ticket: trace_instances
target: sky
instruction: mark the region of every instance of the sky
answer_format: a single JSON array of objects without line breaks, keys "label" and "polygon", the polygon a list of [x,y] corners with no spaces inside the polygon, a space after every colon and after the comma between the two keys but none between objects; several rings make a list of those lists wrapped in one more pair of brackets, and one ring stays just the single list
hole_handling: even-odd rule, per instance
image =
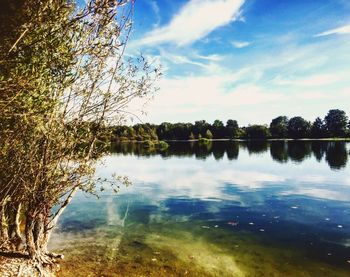
[{"label": "sky", "polygon": [[225,122],[229,119],[236,119],[240,125],[255,124],[269,124],[271,119],[280,115],[301,116],[312,121],[318,116],[324,117],[328,110],[335,108],[344,109],[350,116],[350,0],[136,0],[135,5],[134,28],[128,47],[128,54],[133,55],[141,52],[151,61],[162,66],[163,76],[157,84],[159,90],[152,101],[146,107],[147,115],[141,116],[142,121],[154,123],[169,122],[192,122],[203,119],[209,122],[219,119]]}]

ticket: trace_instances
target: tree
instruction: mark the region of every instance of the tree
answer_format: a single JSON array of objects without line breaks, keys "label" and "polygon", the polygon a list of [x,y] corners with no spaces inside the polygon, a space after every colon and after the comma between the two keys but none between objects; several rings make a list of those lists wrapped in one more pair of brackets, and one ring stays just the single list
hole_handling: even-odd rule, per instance
[{"label": "tree", "polygon": [[286,138],[288,135],[288,118],[285,116],[279,116],[271,121],[269,131],[270,129],[271,136],[274,138]]},{"label": "tree", "polygon": [[[106,151],[105,143],[100,139],[108,132],[110,124],[119,122],[126,116],[128,103],[135,98],[147,98],[153,90],[153,82],[159,75],[157,69],[152,68],[143,57],[127,60],[123,57],[131,26],[130,16],[133,8],[130,1],[90,1],[83,7],[79,9],[69,1],[63,0],[42,1],[38,0],[23,0],[16,3],[9,13],[0,15],[0,109],[0,134],[2,142],[0,148],[0,245],[8,251],[18,250],[26,253],[40,270],[44,264],[52,264],[54,255],[47,252],[47,245],[51,233],[59,217],[70,202],[78,189],[96,194],[96,183],[111,184],[114,190],[118,184],[113,180],[94,180],[94,171],[96,162]],[[126,13],[125,17],[119,17],[119,12]],[[10,8],[14,1],[7,0]],[[116,178],[122,181],[129,182],[125,178]]]},{"label": "tree", "polygon": [[220,120],[215,120],[213,124],[212,125],[211,131],[213,135],[213,137],[219,139],[224,137],[224,132],[225,134],[224,128],[225,130],[223,122]]},{"label": "tree", "polygon": [[205,134],[205,138],[208,139],[212,139],[213,138],[213,134],[212,133],[208,128]]},{"label": "tree", "polygon": [[288,125],[288,135],[292,138],[304,138],[309,137],[310,134],[311,124],[300,116],[298,116],[290,119]]},{"label": "tree", "polygon": [[346,135],[346,130],[348,121],[348,117],[346,115],[345,111],[344,111],[337,109],[333,109],[328,112],[328,113],[325,118],[325,125],[329,135],[332,137],[341,137]]},{"label": "tree", "polygon": [[206,136],[205,135],[206,131],[210,128],[210,124],[208,123],[204,120],[198,120],[200,121],[195,121],[194,128],[194,133],[198,138]]},{"label": "tree", "polygon": [[251,125],[245,128],[246,135],[248,139],[266,139],[270,137],[270,133],[268,128],[264,125]]},{"label": "tree", "polygon": [[239,128],[238,124],[236,120],[229,119],[226,124],[226,136],[231,139],[238,138],[239,136]]},{"label": "tree", "polygon": [[317,117],[313,123],[311,127],[311,136],[314,138],[323,138],[326,134],[326,129],[323,120],[321,118]]}]

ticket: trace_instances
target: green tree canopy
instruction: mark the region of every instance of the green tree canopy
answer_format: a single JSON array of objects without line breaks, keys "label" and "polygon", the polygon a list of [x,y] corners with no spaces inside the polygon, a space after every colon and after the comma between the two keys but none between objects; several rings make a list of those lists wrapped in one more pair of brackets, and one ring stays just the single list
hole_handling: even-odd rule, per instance
[{"label": "green tree canopy", "polygon": [[280,116],[278,117],[273,119],[270,124],[270,128],[269,129],[273,138],[287,138],[288,134],[288,118],[285,116]]},{"label": "green tree canopy", "polygon": [[298,116],[290,119],[288,125],[288,135],[292,138],[305,138],[309,137],[310,133],[311,126],[310,122],[307,121],[303,118],[299,116]]},{"label": "green tree canopy", "polygon": [[328,112],[328,113],[325,118],[325,125],[328,132],[330,136],[339,137],[345,136],[346,134],[346,130],[348,122],[348,118],[346,115],[345,111],[337,109],[333,109]]}]

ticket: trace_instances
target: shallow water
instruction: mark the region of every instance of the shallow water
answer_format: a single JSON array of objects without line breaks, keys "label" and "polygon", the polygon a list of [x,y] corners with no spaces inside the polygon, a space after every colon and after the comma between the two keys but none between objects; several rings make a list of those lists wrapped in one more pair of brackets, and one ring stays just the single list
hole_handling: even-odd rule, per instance
[{"label": "shallow water", "polygon": [[199,145],[195,143],[179,142],[170,144],[169,149],[161,153],[145,150],[134,144],[116,145],[114,154],[107,157],[97,171],[99,176],[108,177],[113,173],[128,175],[133,183],[130,187],[122,187],[117,195],[107,190],[102,193],[100,199],[82,194],[77,195],[60,220],[50,245],[54,251],[64,253],[66,257],[59,276],[350,276],[350,182],[349,157],[350,143],[340,142],[217,142],[207,145]]}]

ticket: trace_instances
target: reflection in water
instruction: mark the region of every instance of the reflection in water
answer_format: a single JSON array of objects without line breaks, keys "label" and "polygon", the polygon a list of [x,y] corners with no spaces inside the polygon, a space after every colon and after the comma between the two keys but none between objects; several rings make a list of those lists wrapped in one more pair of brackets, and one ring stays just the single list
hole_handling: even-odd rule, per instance
[{"label": "reflection in water", "polygon": [[77,196],[61,218],[60,227],[52,238],[51,249],[66,254],[61,276],[281,276],[350,276],[350,173],[347,166],[349,143],[341,142],[307,141],[238,142],[226,141],[214,141],[207,144],[172,142],[167,150],[160,152],[153,150],[147,151],[137,144],[127,144],[115,145],[115,154],[106,157],[105,162],[98,170],[98,176],[107,177],[113,173],[129,175],[134,185],[123,189],[116,195],[109,191],[104,191],[99,200],[82,194]]},{"label": "reflection in water", "polygon": [[213,155],[216,160],[223,159],[226,152],[228,160],[238,159],[239,153],[239,149],[247,149],[249,154],[261,154],[270,150],[270,154],[274,161],[285,163],[289,161],[298,162],[302,162],[312,156],[318,161],[322,160],[324,156],[331,169],[340,169],[346,166],[348,159],[349,153],[346,142],[310,141],[221,141],[214,141],[206,144],[202,144],[194,142],[169,142],[170,146],[168,149],[161,151],[154,149],[147,149],[138,143],[122,143],[113,145],[113,152],[120,153],[127,155],[132,154],[138,156],[147,156],[160,155],[165,158],[174,156],[183,157],[190,157],[194,156],[198,159],[205,159]]}]

